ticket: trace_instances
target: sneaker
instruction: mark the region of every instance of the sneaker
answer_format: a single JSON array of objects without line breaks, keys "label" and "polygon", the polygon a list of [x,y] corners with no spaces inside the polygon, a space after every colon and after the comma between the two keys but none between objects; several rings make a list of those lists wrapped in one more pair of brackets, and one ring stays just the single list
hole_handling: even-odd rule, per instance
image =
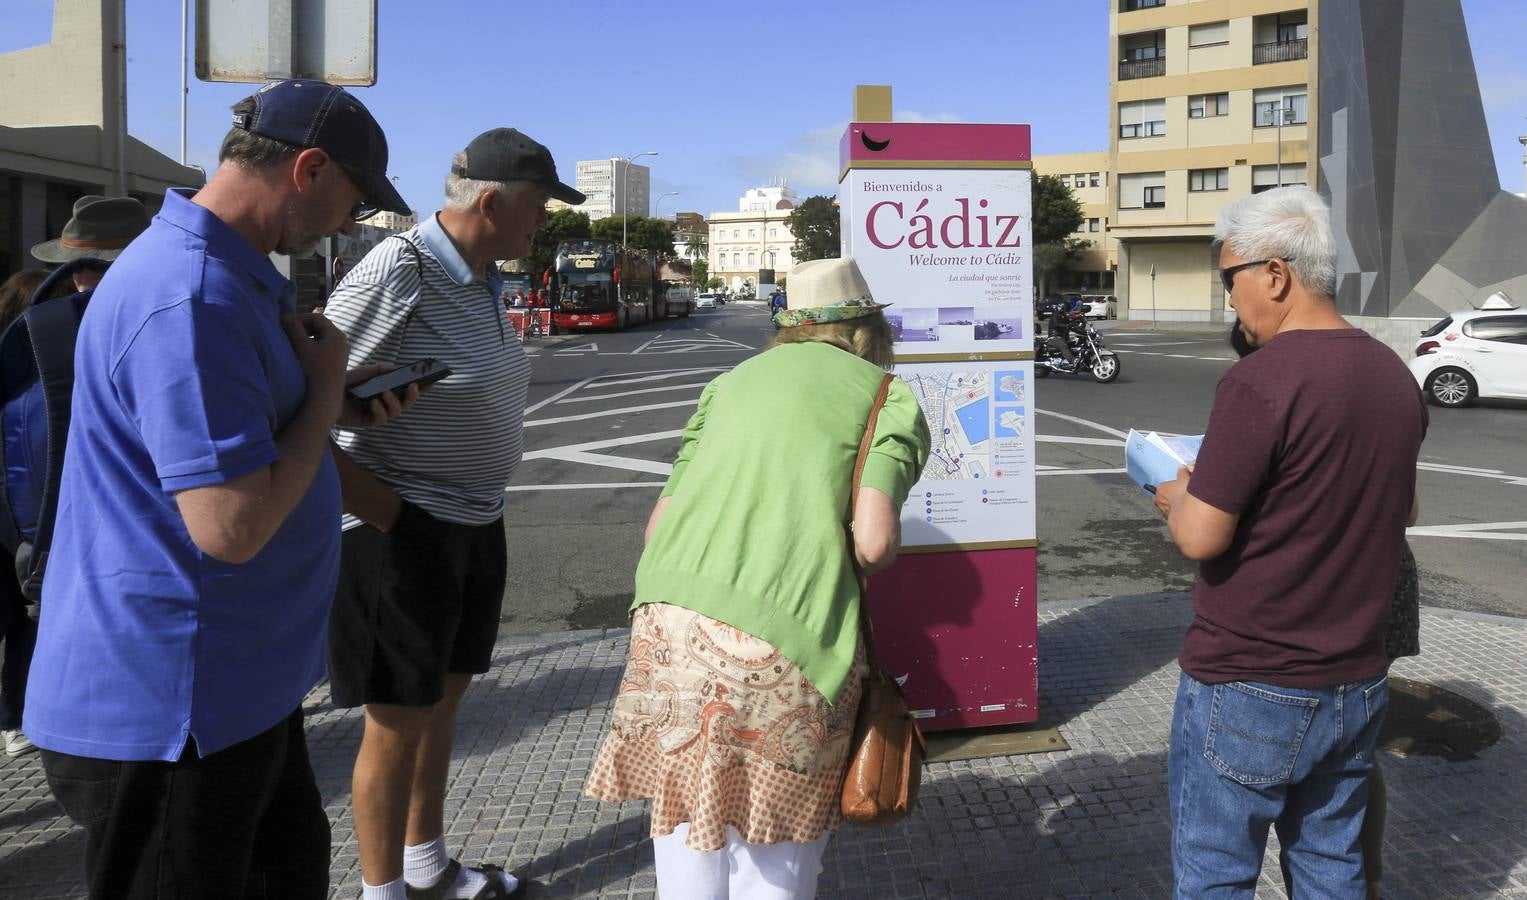
[{"label": "sneaker", "polygon": [[5,753],[9,756],[17,756],[34,751],[38,748],[29,740],[23,732],[18,729],[0,732],[5,744]]}]

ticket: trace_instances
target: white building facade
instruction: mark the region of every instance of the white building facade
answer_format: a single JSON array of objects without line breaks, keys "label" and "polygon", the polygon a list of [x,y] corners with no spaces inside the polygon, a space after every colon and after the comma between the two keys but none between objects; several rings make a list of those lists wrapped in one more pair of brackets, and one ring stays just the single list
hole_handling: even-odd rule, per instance
[{"label": "white building facade", "polygon": [[575,173],[576,188],[587,196],[587,201],[576,208],[588,214],[591,222],[621,214],[649,216],[651,171],[649,167],[618,157],[608,159],[577,161]]},{"label": "white building facade", "polygon": [[776,280],[784,278],[792,269],[795,261],[793,255],[794,237],[785,220],[798,202],[798,196],[784,179],[778,183],[749,189],[740,199],[736,212],[716,212],[709,219],[709,262],[711,276],[722,279],[728,289],[735,291],[747,286],[757,286],[760,269],[774,268]]}]

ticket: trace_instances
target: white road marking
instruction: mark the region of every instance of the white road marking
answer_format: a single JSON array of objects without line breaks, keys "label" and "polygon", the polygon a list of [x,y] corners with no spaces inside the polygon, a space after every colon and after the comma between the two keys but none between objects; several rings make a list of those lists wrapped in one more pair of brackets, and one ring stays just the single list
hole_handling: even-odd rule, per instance
[{"label": "white road marking", "polygon": [[1071,469],[1056,468],[1036,472],[1036,476],[1073,475],[1103,475],[1122,474],[1126,473],[1126,469],[1122,468]]},{"label": "white road marking", "polygon": [[1081,418],[1041,409],[1035,407],[1035,412],[1040,414],[1054,417],[1066,421],[1092,428],[1123,440],[1127,440],[1128,434],[1102,424]]},{"label": "white road marking", "polygon": [[1121,447],[1125,445],[1125,440],[1061,436],[1036,435],[1035,439],[1039,442],[1069,444],[1075,444],[1116,447]]},{"label": "white road marking", "polygon": [[546,406],[556,402],[562,398],[580,389],[594,381],[594,378],[587,378],[559,392],[548,398],[526,408],[525,415],[531,414]]},{"label": "white road marking", "polygon": [[1527,541],[1527,531],[1507,531],[1503,529],[1527,529],[1527,522],[1500,522],[1496,523],[1476,523],[1441,526],[1418,526],[1407,529],[1407,537],[1434,537],[1515,541]]},{"label": "white road marking", "polygon": [[659,392],[693,389],[706,387],[710,382],[699,382],[686,384],[648,387],[634,390],[565,399],[559,402],[564,403],[591,402],[629,396],[647,395]]},{"label": "white road marking", "polygon": [[657,404],[651,404],[607,410],[591,413],[534,420],[524,422],[524,428],[564,423],[664,409],[694,406],[698,403],[698,398],[689,400]]},{"label": "white road marking", "polygon": [[598,346],[597,342],[591,342],[584,344],[578,344],[559,347],[555,352],[556,355],[570,355],[588,353],[598,353]]},{"label": "white road marking", "polygon": [[1202,344],[1216,343],[1215,341],[1201,340],[1185,341],[1155,342],[1141,344],[1131,343],[1109,343],[1110,347],[1118,346],[1121,347],[1151,347],[1155,348],[1171,346]]},{"label": "white road marking", "polygon": [[592,483],[518,485],[507,487],[504,492],[562,491],[571,490],[601,489],[642,488],[661,488],[665,486],[666,481],[645,481],[643,482],[614,482]]},{"label": "white road marking", "polygon": [[682,429],[664,431],[591,441],[527,452],[522,457],[523,461],[544,458],[559,458],[560,453],[590,451],[634,444],[652,442],[680,437],[684,434]]},{"label": "white road marking", "polygon": [[730,367],[713,367],[711,368],[692,368],[661,370],[657,370],[633,377],[622,377],[621,373],[599,377],[594,379],[597,383],[593,386],[598,388],[631,384],[661,380],[692,374],[729,371]]},{"label": "white road marking", "polygon": [[1518,486],[1527,486],[1527,476],[1510,475],[1499,470],[1457,466],[1432,463],[1423,463],[1417,462],[1417,468],[1421,470],[1440,473],[1487,478]]},{"label": "white road marking", "polygon": [[635,458],[621,457],[577,451],[564,451],[558,454],[541,457],[567,462],[577,463],[666,476],[670,474],[673,468],[672,463],[668,463]]}]

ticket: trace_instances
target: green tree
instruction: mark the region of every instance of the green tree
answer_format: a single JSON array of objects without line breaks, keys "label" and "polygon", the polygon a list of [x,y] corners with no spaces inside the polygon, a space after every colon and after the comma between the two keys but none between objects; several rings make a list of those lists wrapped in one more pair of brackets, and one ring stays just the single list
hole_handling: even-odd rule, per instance
[{"label": "green tree", "polygon": [[840,213],[830,197],[816,195],[806,199],[786,217],[785,222],[795,239],[792,252],[795,262],[826,258],[835,258],[841,255],[840,224]]},{"label": "green tree", "polygon": [[571,209],[556,209],[547,216],[547,224],[534,235],[531,251],[528,258],[535,283],[539,286],[540,276],[553,264],[556,245],[561,241],[587,238],[591,236],[590,222],[586,213]]},{"label": "green tree", "polygon": [[1089,242],[1074,235],[1085,218],[1081,207],[1068,183],[1057,176],[1039,175],[1034,179],[1032,193],[1032,233],[1034,272],[1039,296],[1047,295],[1052,276],[1066,267]]},{"label": "green tree", "polygon": [[1083,211],[1070,186],[1066,181],[1056,176],[1041,175],[1034,178],[1032,194],[1032,241],[1035,246],[1056,242],[1073,235],[1084,220]]},{"label": "green tree", "polygon": [[[635,215],[626,217],[624,224],[627,243],[632,248],[667,256],[675,256],[672,223],[664,219]],[[592,227],[592,237],[613,241],[619,244],[622,238],[623,224],[621,216],[613,216],[593,222]]]},{"label": "green tree", "polygon": [[705,287],[711,290],[720,289],[725,284],[721,278],[712,276],[705,283]]},{"label": "green tree", "polygon": [[694,259],[692,265],[692,284],[699,286],[705,285],[709,279],[708,262],[705,258]]}]

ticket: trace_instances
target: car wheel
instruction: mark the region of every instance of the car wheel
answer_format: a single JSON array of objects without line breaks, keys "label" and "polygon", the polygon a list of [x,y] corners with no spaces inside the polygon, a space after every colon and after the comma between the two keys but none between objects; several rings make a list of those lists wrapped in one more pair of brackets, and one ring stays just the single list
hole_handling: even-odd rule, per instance
[{"label": "car wheel", "polygon": [[1473,378],[1465,371],[1455,368],[1444,368],[1438,370],[1431,375],[1427,383],[1427,393],[1438,405],[1449,408],[1458,408],[1470,405],[1477,395],[1477,386]]}]

